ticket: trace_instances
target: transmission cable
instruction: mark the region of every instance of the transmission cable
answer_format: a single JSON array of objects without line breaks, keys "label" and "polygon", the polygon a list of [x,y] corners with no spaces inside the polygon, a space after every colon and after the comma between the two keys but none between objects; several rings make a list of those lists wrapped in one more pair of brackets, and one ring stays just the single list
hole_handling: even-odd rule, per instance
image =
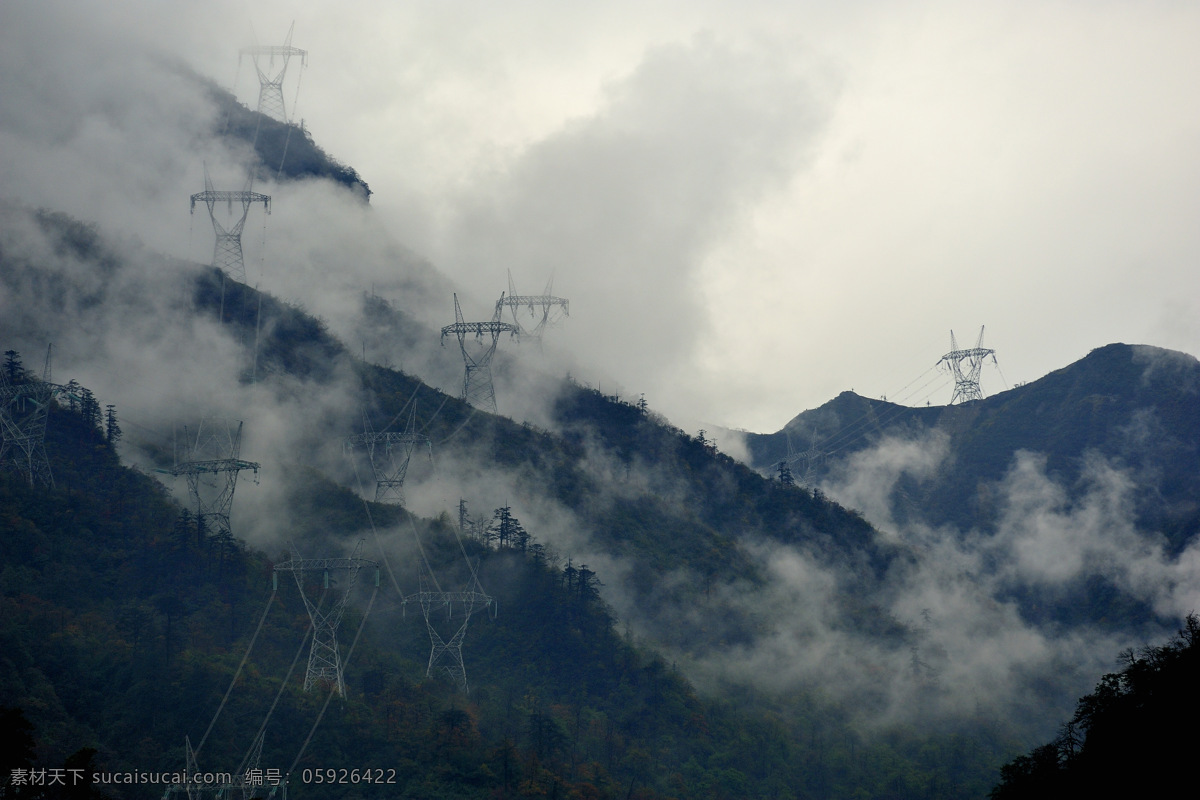
[{"label": "transmission cable", "polygon": [[[313,630],[313,624],[310,619],[309,625],[290,666],[282,681],[274,699],[265,716],[263,721],[239,767],[235,774],[240,775],[244,773],[254,748],[254,743],[262,736],[285,689]],[[318,606],[318,611],[325,598],[324,591]]]},{"label": "transmission cable", "polygon": [[[337,691],[336,687],[332,687],[314,723],[294,760],[284,776],[283,784],[287,784],[287,779],[295,769],[320,724],[332,698]],[[343,669],[348,665],[358,642],[364,626],[379,590],[379,586],[375,586],[355,636],[345,658],[342,663]]]},{"label": "transmission cable", "polygon": [[[294,123],[287,120],[284,121],[287,128],[283,150],[276,178],[278,183],[282,174]],[[298,96],[301,82],[304,71],[306,59],[302,59],[300,71],[299,75],[297,79],[296,90],[293,107],[292,120],[294,120],[296,115],[296,108],[298,104]]]},{"label": "transmission cable", "polygon": [[239,677],[269,612],[278,589],[273,588],[266,606],[247,648],[217,710],[202,737],[198,746],[194,749],[194,754],[198,756],[225,705],[236,682]]}]

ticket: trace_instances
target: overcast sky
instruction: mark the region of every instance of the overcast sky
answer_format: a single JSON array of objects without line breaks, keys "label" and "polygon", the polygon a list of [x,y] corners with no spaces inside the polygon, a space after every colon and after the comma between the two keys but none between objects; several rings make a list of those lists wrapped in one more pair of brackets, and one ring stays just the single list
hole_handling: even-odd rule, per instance
[{"label": "overcast sky", "polygon": [[[256,103],[257,80],[236,54],[254,32],[262,44],[278,44],[295,20],[293,45],[309,51],[309,66],[292,65],[284,96],[321,146],[370,182],[378,224],[466,289],[480,317],[503,289],[510,269],[522,294],[539,292],[553,271],[555,293],[571,299],[571,316],[550,337],[579,357],[576,377],[646,399],[681,425],[716,424],[768,432],[847,389],[893,399],[949,349],[949,329],[972,345],[982,324],[1002,370],[984,369],[984,393],[1040,377],[1109,342],[1146,343],[1200,354],[1200,47],[1200,6],[1193,3],[999,2],[352,2],[125,2],[9,4],[6,36],[46,36],[40,55],[87,70],[91,53],[150,42]],[[70,175],[57,174],[22,199],[90,215],[60,197],[72,191]],[[11,149],[18,111],[47,102],[33,92],[16,104],[10,94],[0,119]],[[952,390],[942,382],[905,399],[947,403]],[[10,190],[24,172],[0,163]]]}]

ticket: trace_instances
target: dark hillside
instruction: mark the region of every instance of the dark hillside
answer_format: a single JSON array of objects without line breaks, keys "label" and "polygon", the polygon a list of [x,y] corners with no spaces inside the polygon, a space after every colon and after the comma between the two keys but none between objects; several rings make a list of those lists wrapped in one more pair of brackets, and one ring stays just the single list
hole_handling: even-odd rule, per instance
[{"label": "dark hillside", "polygon": [[1200,712],[1194,681],[1200,666],[1200,620],[1191,614],[1175,638],[1163,645],[1123,653],[1120,660],[1124,666],[1119,672],[1105,675],[1092,692],[1079,700],[1074,717],[1063,726],[1057,739],[1013,760],[1002,769],[1002,780],[988,795],[995,800],[1139,795],[1167,797],[1188,791],[1180,785],[1179,766],[1189,760],[1200,739],[1191,723]]},{"label": "dark hillside", "polygon": [[[786,791],[842,798],[886,787],[896,797],[951,797],[967,786],[983,786],[995,750],[963,747],[954,737],[864,741],[826,704],[800,697],[782,714],[747,696],[740,706],[702,699],[670,665],[621,637],[595,588],[603,577],[553,555],[537,543],[535,530],[522,549],[470,537],[463,543],[500,605],[497,617],[473,619],[465,648],[473,690],[466,699],[448,681],[423,677],[429,645],[418,613],[403,615],[385,580],[347,672],[348,699],[331,702],[294,774],[290,793],[310,797],[344,796],[344,788],[301,783],[304,768],[394,768],[395,786],[366,788],[364,796],[385,792],[414,797],[574,796],[581,797],[769,797]],[[263,554],[208,538],[153,479],[120,465],[112,448],[85,414],[55,407],[48,423],[47,446],[57,488],[31,487],[11,470],[0,471],[0,664],[0,708],[15,737],[29,736],[32,758],[13,748],[16,766],[50,766],[87,760],[96,771],[174,771],[182,768],[184,736],[198,744],[241,660],[270,590],[270,560]],[[293,586],[283,582],[244,670],[199,757],[203,769],[229,769],[252,738],[303,635],[306,618]],[[299,546],[338,548],[372,533],[363,501],[304,467],[290,467],[288,483],[309,527],[293,531]],[[271,718],[261,767],[287,770],[319,715],[322,694],[305,694],[293,677]],[[448,574],[460,554],[445,519],[415,522],[434,568]],[[406,515],[395,507],[369,507],[386,540],[409,536]],[[372,580],[354,598],[342,628],[345,638],[359,627]],[[159,797],[162,786],[121,786],[121,797]],[[40,797],[5,774],[5,795]],[[934,752],[954,758],[950,768]]]},{"label": "dark hillside", "polygon": [[[861,516],[807,490],[771,483],[706,442],[682,432],[638,406],[565,381],[553,409],[558,433],[540,430],[477,410],[395,369],[359,363],[319,322],[299,309],[208,271],[197,282],[196,305],[207,314],[219,314],[224,291],[224,322],[242,330],[239,339],[251,344],[260,307],[259,360],[261,373],[281,372],[319,382],[332,379],[335,364],[352,364],[357,371],[372,415],[385,420],[396,417],[411,398],[420,397],[416,423],[438,446],[467,447],[495,466],[527,476],[530,492],[546,493],[590,522],[591,533],[616,553],[635,555],[652,572],[687,567],[715,581],[752,573],[737,545],[740,536],[759,535],[807,546],[824,560],[847,564],[867,582],[876,580],[896,554],[876,540],[873,529]],[[609,459],[629,481],[622,501],[616,501],[588,460],[597,457]],[[639,482],[635,468],[669,476],[682,487],[684,498],[669,502]],[[362,422],[353,409],[346,414],[344,436],[354,432]]]},{"label": "dark hillside", "polygon": [[258,160],[255,172],[255,178],[273,180],[281,178],[296,180],[315,178],[327,179],[344,186],[367,203],[372,191],[356,170],[333,159],[314,141],[310,133],[298,124],[285,124],[252,110],[241,104],[233,94],[211,81],[196,75],[190,76],[203,83],[218,112],[213,135],[240,141],[253,148]]},{"label": "dark hillside", "polygon": [[[596,548],[629,560],[634,604],[657,605],[692,602],[689,592],[709,593],[713,587],[737,580],[759,581],[758,568],[745,549],[746,542],[764,539],[801,547],[822,563],[835,566],[851,581],[843,597],[854,598],[854,617],[872,620],[870,628],[903,638],[904,632],[885,615],[861,612],[897,552],[879,541],[864,518],[813,492],[768,481],[700,439],[688,435],[634,405],[564,381],[554,407],[557,432],[546,431],[478,411],[397,370],[357,362],[317,321],[264,295],[260,339],[260,377],[275,370],[317,381],[330,381],[338,364],[356,369],[370,416],[380,420],[397,419],[411,400],[418,399],[415,426],[429,436],[439,453],[447,451],[519,477],[518,490],[529,497],[542,497],[566,507]],[[701,631],[682,623],[669,629],[673,644],[691,649],[751,635],[756,625],[731,614],[723,624]],[[241,340],[250,342],[259,296],[246,286],[225,283],[225,322],[241,328]],[[199,282],[198,301],[207,314],[219,313],[219,281],[213,272]],[[660,576],[679,569],[698,575],[697,583],[665,589]],[[354,433],[362,423],[356,409],[346,412],[341,437]],[[669,499],[656,489],[656,482],[674,486]]]},{"label": "dark hillside", "polygon": [[897,487],[896,508],[902,519],[907,513],[934,524],[953,524],[965,530],[986,523],[996,514],[988,488],[1002,479],[1020,450],[1045,454],[1047,473],[1068,487],[1078,486],[1088,458],[1094,453],[1131,472],[1137,481],[1136,502],[1140,527],[1163,532],[1174,553],[1178,552],[1200,529],[1200,418],[1200,364],[1192,356],[1152,347],[1112,344],[1097,349],[1078,362],[1018,388],[966,405],[926,408],[907,408],[846,393],[816,410],[803,412],[777,434],[748,436],[754,466],[764,469],[787,453],[786,430],[797,450],[806,449],[811,441],[827,442],[815,471],[820,482],[853,456],[888,438],[910,439],[935,430],[949,436],[949,454],[932,481],[904,481]]}]

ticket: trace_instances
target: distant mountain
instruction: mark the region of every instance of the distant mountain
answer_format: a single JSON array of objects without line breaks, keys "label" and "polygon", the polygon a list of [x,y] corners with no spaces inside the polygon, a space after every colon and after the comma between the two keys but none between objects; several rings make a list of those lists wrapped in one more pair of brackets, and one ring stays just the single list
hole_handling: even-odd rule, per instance
[{"label": "distant mountain", "polygon": [[1188,354],[1142,345],[1111,344],[1097,349],[1078,362],[1022,386],[972,403],[951,406],[910,408],[845,392],[817,409],[800,413],[775,435],[747,434],[752,466],[764,471],[788,455],[789,442],[794,454],[815,447],[816,453],[794,459],[792,470],[801,474],[811,459],[817,484],[837,474],[852,457],[891,439],[914,441],[933,433],[946,435],[949,453],[934,474],[925,479],[903,478],[895,488],[896,507],[902,516],[967,527],[987,524],[995,513],[988,487],[1004,478],[1018,450],[1045,455],[1047,472],[1068,487],[1078,486],[1090,453],[1096,454],[1131,472],[1135,479],[1138,516],[1142,525],[1163,532],[1176,552],[1200,530],[1200,362]]},{"label": "distant mountain", "polygon": [[[790,469],[799,480],[821,487],[850,505],[873,497],[873,521],[901,529],[914,524],[949,526],[961,532],[994,535],[1012,521],[1029,498],[1015,496],[1023,481],[1036,480],[1036,490],[1052,494],[1037,501],[1041,510],[1078,521],[1084,511],[1107,497],[1111,507],[1095,509],[1097,518],[1115,525],[1127,520],[1138,532],[1145,547],[1160,548],[1165,559],[1177,558],[1200,534],[1200,362],[1188,354],[1142,345],[1111,344],[1094,350],[1078,362],[1022,386],[978,401],[952,406],[910,408],[845,392],[821,407],[801,413],[775,434],[745,436],[753,465],[762,472],[778,473],[778,463],[791,453]],[[1084,616],[1128,623],[1128,614],[1144,617],[1150,613],[1145,606],[1124,607],[1121,594],[1101,575],[1092,575],[1072,598],[1100,604]],[[1052,614],[1060,620],[1077,612],[1060,596]],[[1026,596],[1025,611],[1037,615],[1052,612],[1033,610],[1038,603]]]}]

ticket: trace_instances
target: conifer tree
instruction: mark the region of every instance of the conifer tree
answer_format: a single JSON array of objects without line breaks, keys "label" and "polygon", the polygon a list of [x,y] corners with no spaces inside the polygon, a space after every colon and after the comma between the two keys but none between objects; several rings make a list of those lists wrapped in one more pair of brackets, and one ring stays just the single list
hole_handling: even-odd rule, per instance
[{"label": "conifer tree", "polygon": [[573,567],[572,560],[568,558],[567,564],[563,571],[563,580],[567,590],[568,595],[573,594],[577,583],[578,570]]},{"label": "conifer tree", "polygon": [[104,430],[106,442],[111,446],[115,445],[122,437],[122,431],[119,425],[114,404],[109,404],[105,406],[105,417]]},{"label": "conifer tree", "polygon": [[458,506],[458,525],[460,533],[465,534],[471,530],[472,526],[472,521],[468,513],[466,499],[460,498]]},{"label": "conifer tree", "polygon": [[68,407],[70,411],[78,413],[80,410],[81,394],[82,388],[76,379],[71,379],[65,386]]},{"label": "conifer tree", "polygon": [[10,383],[18,383],[23,380],[25,372],[18,352],[10,349],[4,352],[5,358],[3,368],[5,376]]},{"label": "conifer tree", "polygon": [[527,548],[530,537],[516,517],[512,515],[510,506],[506,505],[495,510],[493,522],[489,530],[489,540],[495,541],[498,549],[513,548],[524,552]]},{"label": "conifer tree", "polygon": [[596,578],[596,573],[588,568],[586,564],[581,564],[576,575],[578,597],[586,603],[599,599],[599,589],[600,583]]},{"label": "conifer tree", "polygon": [[85,387],[81,387],[80,392],[80,412],[91,425],[98,429],[101,427],[102,418],[101,414],[100,405],[93,392],[89,389]]}]

